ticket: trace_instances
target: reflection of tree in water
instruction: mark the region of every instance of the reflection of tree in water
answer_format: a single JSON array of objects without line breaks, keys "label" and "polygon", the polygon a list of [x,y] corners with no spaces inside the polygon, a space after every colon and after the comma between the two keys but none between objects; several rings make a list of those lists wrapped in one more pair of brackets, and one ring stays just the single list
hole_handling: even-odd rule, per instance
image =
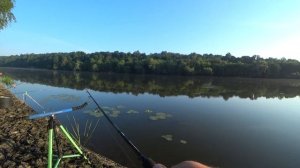
[{"label": "reflection of tree in water", "polygon": [[46,102],[52,100],[58,100],[64,102],[76,102],[80,100],[80,97],[72,95],[66,94],[58,94],[56,95],[50,95],[41,100],[41,102]]},{"label": "reflection of tree in water", "polygon": [[189,97],[222,97],[227,100],[232,97],[237,96],[241,98],[246,98],[255,99],[259,97],[274,98],[290,98],[300,95],[300,80],[290,79],[261,79],[239,78],[222,78],[200,77],[165,76],[139,75],[109,74],[104,74],[85,72],[71,72],[36,70],[11,69],[6,68],[2,70],[15,79],[31,83],[39,83],[53,86],[74,88],[75,89],[80,89],[89,88],[94,90],[118,93],[130,93],[136,95],[145,93],[156,94],[162,96],[170,96],[185,95]]}]

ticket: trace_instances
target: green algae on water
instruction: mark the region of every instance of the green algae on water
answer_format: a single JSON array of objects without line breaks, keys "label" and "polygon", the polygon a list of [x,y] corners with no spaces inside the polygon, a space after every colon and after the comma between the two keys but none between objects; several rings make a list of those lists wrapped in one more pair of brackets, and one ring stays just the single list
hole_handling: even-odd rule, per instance
[{"label": "green algae on water", "polygon": [[91,115],[97,118],[102,117],[104,115],[101,113],[94,113]]},{"label": "green algae on water", "polygon": [[98,118],[103,116],[103,113],[96,109],[97,110],[89,110],[82,112],[88,114],[91,116]]},{"label": "green algae on water", "polygon": [[180,143],[183,144],[187,144],[187,141],[185,140],[180,140]]},{"label": "green algae on water", "polygon": [[166,140],[169,141],[173,141],[173,135],[169,134],[165,134],[167,135],[162,135],[161,137]]},{"label": "green algae on water", "polygon": [[159,119],[155,116],[150,116],[149,119],[152,120],[157,120]]},{"label": "green algae on water", "polygon": [[121,105],[117,105],[116,108],[118,109],[122,109],[127,108],[125,106]]},{"label": "green algae on water", "polygon": [[130,110],[126,112],[129,114],[138,114],[139,112],[135,110]]},{"label": "green algae on water", "polygon": [[148,118],[151,120],[162,120],[172,117],[172,115],[170,114],[165,113],[161,112],[157,112],[159,113],[155,113],[155,115],[152,115]]},{"label": "green algae on water", "polygon": [[108,114],[110,117],[118,117],[120,113],[120,111],[116,110],[114,110],[112,111]]},{"label": "green algae on water", "polygon": [[[90,115],[94,117],[102,117],[103,115],[103,114],[100,110],[96,109],[97,110],[84,111],[83,113],[89,114]],[[111,117],[117,117],[119,116],[121,112],[118,110],[114,110],[110,111],[108,110],[104,110],[105,113]]]},{"label": "green algae on water", "polygon": [[146,108],[145,113],[152,113],[153,111],[149,109],[147,109]]}]

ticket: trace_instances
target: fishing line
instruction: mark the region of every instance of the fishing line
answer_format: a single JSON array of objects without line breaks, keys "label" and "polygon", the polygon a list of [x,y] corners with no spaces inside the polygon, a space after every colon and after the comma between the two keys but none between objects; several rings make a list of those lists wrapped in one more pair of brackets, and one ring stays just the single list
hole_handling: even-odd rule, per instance
[{"label": "fishing line", "polygon": [[45,113],[45,108],[41,105],[32,97],[26,92],[23,94],[28,97],[35,103],[40,107],[41,107],[44,113]]}]

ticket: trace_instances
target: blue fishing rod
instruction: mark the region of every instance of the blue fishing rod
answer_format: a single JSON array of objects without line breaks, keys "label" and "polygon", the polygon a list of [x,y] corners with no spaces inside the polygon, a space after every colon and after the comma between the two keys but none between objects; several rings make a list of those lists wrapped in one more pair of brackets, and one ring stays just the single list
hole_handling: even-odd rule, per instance
[{"label": "blue fishing rod", "polygon": [[141,159],[143,163],[143,167],[148,168],[152,168],[155,164],[155,162],[150,158],[143,154],[132,142],[120,129],[110,118],[104,111],[97,102],[94,98],[90,93],[88,90],[86,90],[90,97],[96,105],[101,112],[102,112],[105,117],[114,128],[119,134],[123,139],[133,150],[138,156]]},{"label": "blue fishing rod", "polygon": [[53,116],[59,114],[65,113],[69,113],[73,111],[75,111],[81,109],[87,105],[87,102],[83,103],[82,105],[70,108],[65,109],[58,111],[43,113],[36,114],[32,115],[31,114],[28,118],[32,120],[35,119],[37,119],[47,117]]}]

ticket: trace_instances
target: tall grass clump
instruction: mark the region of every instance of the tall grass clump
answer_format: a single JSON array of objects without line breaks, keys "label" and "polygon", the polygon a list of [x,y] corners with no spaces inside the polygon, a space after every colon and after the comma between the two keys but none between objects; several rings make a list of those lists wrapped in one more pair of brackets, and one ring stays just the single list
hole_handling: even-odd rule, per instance
[{"label": "tall grass clump", "polygon": [[12,86],[14,83],[13,79],[11,77],[7,76],[0,76],[0,82],[6,85],[7,86]]},{"label": "tall grass clump", "polygon": [[70,119],[68,115],[67,118],[69,122],[70,128],[71,126],[71,130],[70,132],[73,137],[77,142],[79,145],[83,145],[83,146],[87,145],[89,141],[92,137],[99,123],[100,119],[99,119],[95,122],[87,120],[86,121],[84,126],[79,124],[79,120],[78,122],[73,115],[71,119]]}]

